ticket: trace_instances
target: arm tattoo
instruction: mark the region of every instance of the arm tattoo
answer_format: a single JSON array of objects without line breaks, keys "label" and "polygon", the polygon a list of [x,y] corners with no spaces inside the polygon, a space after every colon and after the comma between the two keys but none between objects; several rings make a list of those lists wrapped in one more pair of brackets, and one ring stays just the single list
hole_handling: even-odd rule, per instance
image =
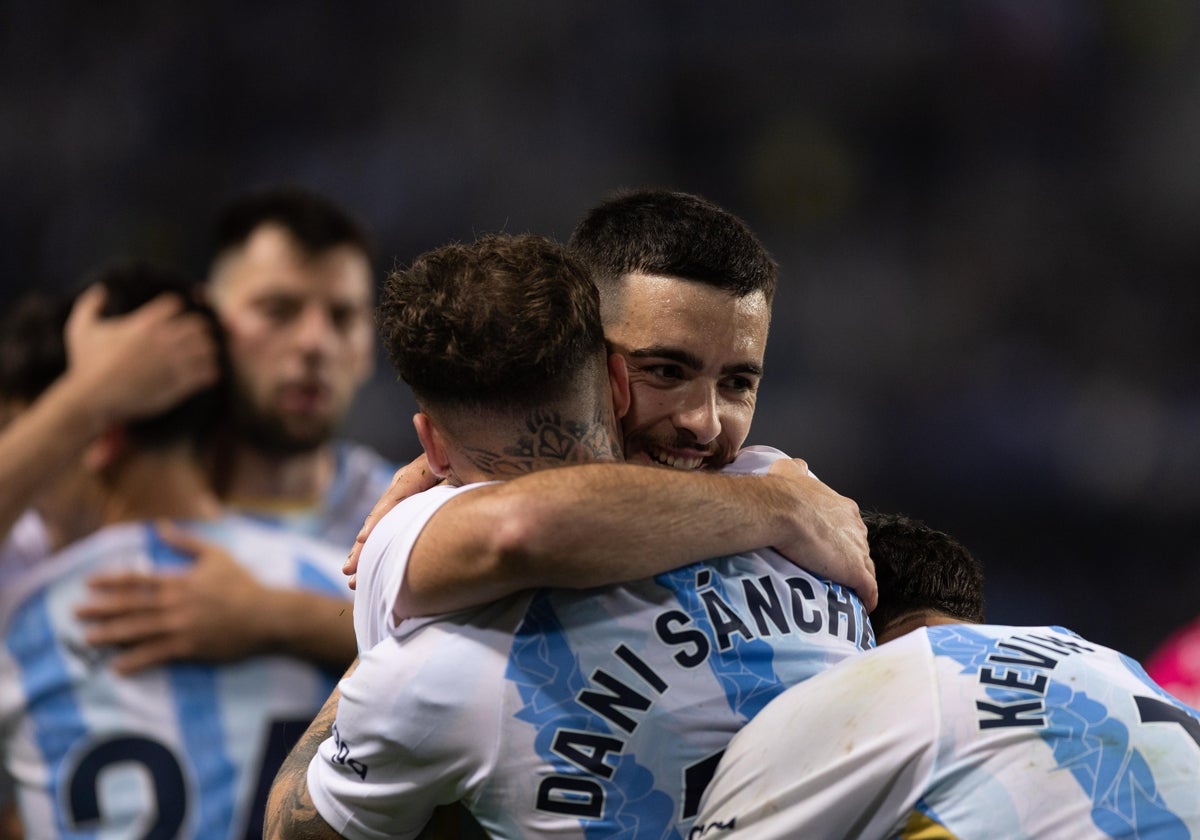
[{"label": "arm tattoo", "polygon": [[546,409],[536,411],[525,419],[528,434],[520,436],[512,446],[506,447],[500,452],[468,447],[463,448],[466,455],[477,468],[497,477],[514,477],[532,472],[543,461],[558,461],[564,463],[578,463],[599,460],[619,460],[620,453],[609,432],[605,416],[599,411],[591,423],[563,419],[560,412]]},{"label": "arm tattoo", "polygon": [[273,784],[268,801],[263,840],[335,840],[340,837],[323,819],[311,800],[307,787],[307,773],[310,762],[317,753],[320,745],[331,733],[337,710],[340,693],[336,688],[283,762]]}]

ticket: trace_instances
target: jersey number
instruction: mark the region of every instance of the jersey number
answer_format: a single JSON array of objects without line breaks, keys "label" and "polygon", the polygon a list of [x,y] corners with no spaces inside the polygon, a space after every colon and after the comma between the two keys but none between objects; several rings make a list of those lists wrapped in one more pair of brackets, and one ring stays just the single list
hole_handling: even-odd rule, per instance
[{"label": "jersey number", "polygon": [[[69,815],[74,827],[82,827],[101,818],[98,788],[100,772],[109,766],[127,762],[143,765],[153,782],[157,816],[139,840],[172,840],[180,835],[188,809],[188,791],[182,766],[170,749],[160,742],[141,736],[123,736],[95,743],[79,760],[68,782],[68,801]],[[271,723],[255,785],[255,797],[248,816],[243,840],[261,839],[268,793],[282,761],[309,724],[309,720],[288,720]]]},{"label": "jersey number", "polygon": [[685,820],[693,818],[698,814],[700,805],[704,792],[714,776],[718,764],[725,751],[722,750],[684,769],[684,792],[681,813],[681,818]]},{"label": "jersey number", "polygon": [[1200,748],[1200,721],[1175,706],[1160,699],[1136,695],[1135,699],[1141,722],[1145,723],[1156,722],[1177,722]]},{"label": "jersey number", "polygon": [[92,747],[80,760],[69,782],[68,797],[70,816],[76,827],[99,820],[101,815],[98,798],[98,783],[100,772],[110,765],[125,762],[131,762],[143,765],[153,781],[156,805],[156,817],[141,840],[171,840],[177,836],[186,816],[187,791],[182,769],[178,761],[168,748],[159,742],[137,736],[124,736],[101,742]]}]

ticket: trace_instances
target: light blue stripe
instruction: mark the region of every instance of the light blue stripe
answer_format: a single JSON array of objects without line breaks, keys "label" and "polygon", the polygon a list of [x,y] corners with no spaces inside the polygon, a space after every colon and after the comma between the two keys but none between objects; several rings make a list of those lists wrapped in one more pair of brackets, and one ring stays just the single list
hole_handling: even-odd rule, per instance
[{"label": "light blue stripe", "polygon": [[[336,581],[320,570],[319,566],[309,558],[301,556],[297,558],[297,585],[301,588],[315,592],[345,599],[348,587],[340,581]],[[350,599],[346,599],[348,606]]]},{"label": "light blue stripe", "polygon": [[1102,703],[1072,690],[1068,684],[1052,680],[1045,697],[1049,724],[1040,734],[1053,751],[1057,764],[1069,771],[1092,801],[1092,820],[1098,828],[1110,837],[1187,837],[1188,832],[1181,819],[1169,810],[1158,792],[1152,771],[1140,752],[1131,746],[1129,727],[1113,716]]},{"label": "light blue stripe", "polygon": [[[233,823],[236,797],[237,769],[227,753],[225,747],[217,669],[211,665],[176,663],[166,667],[186,756],[193,769],[199,801],[195,804],[192,837],[224,837]],[[177,568],[189,565],[192,561],[164,543],[153,528],[147,528],[148,551],[155,568]]]},{"label": "light blue stripe", "polygon": [[[1152,770],[1139,752],[1131,746],[1129,726],[1111,715],[1104,704],[1072,689],[1068,683],[1053,679],[1053,669],[1008,664],[1004,666],[1028,679],[1039,673],[1050,677],[1044,697],[1046,724],[1038,729],[1039,737],[1051,747],[1057,765],[1069,772],[1092,802],[1092,819],[1097,828],[1109,836],[1187,836],[1187,830],[1178,816],[1169,811],[1157,789]],[[963,673],[977,674],[1002,641],[971,630],[968,626],[946,625],[929,630],[928,636],[935,655],[949,657],[963,666]],[[1030,692],[991,686],[986,693],[999,704],[1030,699]],[[1126,666],[1140,679],[1141,667],[1124,656]],[[1056,658],[1087,656],[1063,651]],[[1020,633],[1005,638],[1021,641]],[[1159,689],[1152,693],[1162,697],[1167,696]],[[1076,634],[1057,628],[1072,637]],[[1149,688],[1153,683],[1143,678]]]},{"label": "light blue stripe", "polygon": [[[68,667],[57,644],[45,589],[20,606],[13,616],[6,639],[9,650],[20,668],[22,685],[29,705],[28,712],[43,759],[50,770],[50,795],[53,802],[64,802],[61,773],[65,757],[73,744],[87,734],[87,727],[76,700]],[[96,836],[94,832],[68,834],[64,809],[55,807],[55,818],[60,834],[77,838],[91,838]]]},{"label": "light blue stripe", "polygon": [[[588,684],[547,594],[543,592],[535,596],[515,636],[505,677],[515,683],[525,704],[516,716],[536,726],[535,749],[547,762],[567,775],[579,776],[579,770],[551,751],[554,734],[560,728],[596,733],[613,734],[611,728],[599,715],[576,702],[575,698]],[[616,836],[680,840],[672,826],[675,820],[675,806],[667,795],[653,787],[653,774],[632,755],[623,754],[617,760],[612,778],[606,781],[591,777],[605,788],[605,808],[601,820],[579,819],[586,838],[594,840]]]},{"label": "light blue stripe", "polygon": [[[697,627],[705,632],[711,646],[708,663],[724,692],[730,708],[746,720],[752,718],[772,699],[782,692],[785,686],[774,668],[775,647],[763,639],[747,639],[740,635],[733,636],[730,650],[718,650],[716,633],[701,599],[700,590],[711,587],[726,603],[730,603],[726,583],[715,564],[706,562],[691,565],[659,575],[654,580],[674,592],[681,606]],[[709,580],[703,587],[697,587],[697,574],[707,573]],[[813,646],[813,654],[823,654],[823,650]]]}]

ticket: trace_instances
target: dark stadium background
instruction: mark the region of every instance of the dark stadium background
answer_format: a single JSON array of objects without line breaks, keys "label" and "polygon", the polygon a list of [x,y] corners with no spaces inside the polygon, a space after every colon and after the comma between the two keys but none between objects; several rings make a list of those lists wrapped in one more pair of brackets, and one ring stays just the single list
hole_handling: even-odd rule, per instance
[{"label": "dark stadium background", "polygon": [[[485,2],[136,2],[116,4],[14,0],[0,5],[0,298],[37,286],[67,286],[108,257],[139,252],[203,270],[207,224],[218,204],[246,188],[287,181],[313,186],[355,209],[378,233],[381,273],[429,247],[498,230],[565,236],[586,208],[617,186],[662,185],[702,193],[744,216],[783,267],[759,413],[750,438],[807,458],[822,478],[866,507],[906,511],[959,535],[986,563],[993,620],[1059,623],[1142,658],[1168,631],[1200,612],[1196,516],[1200,503],[1200,291],[1200,7],[1193,3],[994,0],[927,2]],[[348,431],[402,460],[416,453],[410,404],[380,358],[379,373],[357,405]]]}]

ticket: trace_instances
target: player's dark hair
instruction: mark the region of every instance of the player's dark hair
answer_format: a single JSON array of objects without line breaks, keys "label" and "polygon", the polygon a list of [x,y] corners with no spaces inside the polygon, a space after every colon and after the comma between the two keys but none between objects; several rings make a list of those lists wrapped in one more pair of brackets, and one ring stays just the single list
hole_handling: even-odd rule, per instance
[{"label": "player's dark hair", "polygon": [[587,212],[571,235],[568,245],[590,265],[598,283],[611,288],[623,275],[633,272],[680,278],[718,287],[740,298],[761,290],[770,305],[777,287],[777,265],[744,221],[708,200],[692,194],[662,189],[640,189],[617,192]]},{"label": "player's dark hair", "polygon": [[34,291],[25,294],[7,308],[0,322],[0,395],[3,399],[32,404],[67,367],[63,331],[72,303],[70,295]]},{"label": "player's dark hair", "polygon": [[379,331],[397,372],[412,389],[418,400],[447,405],[523,409],[549,404],[570,393],[595,360],[604,358],[604,340],[599,313],[599,295],[586,266],[558,244],[536,235],[488,235],[473,244],[452,244],[422,254],[408,267],[394,271],[385,282],[378,307]]},{"label": "player's dark hair", "polygon": [[871,621],[877,635],[898,618],[915,612],[933,610],[967,622],[983,623],[985,612],[984,586],[982,564],[961,544],[949,535],[908,516],[864,511],[862,517],[866,525],[869,549],[875,565],[879,594],[878,606],[871,614]]},{"label": "player's dark hair", "polygon": [[[77,296],[36,293],[24,297],[5,318],[0,346],[0,395],[28,402],[34,401],[67,370],[67,361],[64,332],[66,323]],[[85,280],[84,288],[98,282],[106,288],[102,318],[128,314],[160,294],[173,293],[183,300],[185,311],[201,313],[223,349],[222,333],[214,314],[201,300],[196,285],[172,269],[144,261],[131,260],[112,263],[96,271]],[[222,373],[217,384],[198,392],[174,407],[158,415],[133,421],[124,426],[138,447],[155,448],[187,439],[199,444],[218,421],[224,408],[228,364],[222,349],[220,360]]]},{"label": "player's dark hair", "polygon": [[374,245],[367,228],[349,212],[325,196],[300,187],[284,186],[247,193],[225,206],[218,216],[213,233],[215,255],[242,246],[260,226],[271,222],[284,227],[308,253],[319,254],[341,245],[350,245],[360,250],[372,261],[374,256]]},{"label": "player's dark hair", "polygon": [[126,260],[111,263],[101,268],[88,278],[84,286],[100,283],[106,290],[105,304],[101,312],[102,317],[113,317],[128,314],[162,294],[174,294],[184,302],[184,312],[196,313],[206,320],[217,341],[221,374],[216,384],[197,392],[173,407],[157,415],[125,423],[126,431],[139,447],[152,449],[186,440],[199,444],[205,441],[221,418],[227,406],[228,360],[224,350],[225,345],[223,331],[215,314],[204,301],[198,285],[173,268],[143,260]]}]

